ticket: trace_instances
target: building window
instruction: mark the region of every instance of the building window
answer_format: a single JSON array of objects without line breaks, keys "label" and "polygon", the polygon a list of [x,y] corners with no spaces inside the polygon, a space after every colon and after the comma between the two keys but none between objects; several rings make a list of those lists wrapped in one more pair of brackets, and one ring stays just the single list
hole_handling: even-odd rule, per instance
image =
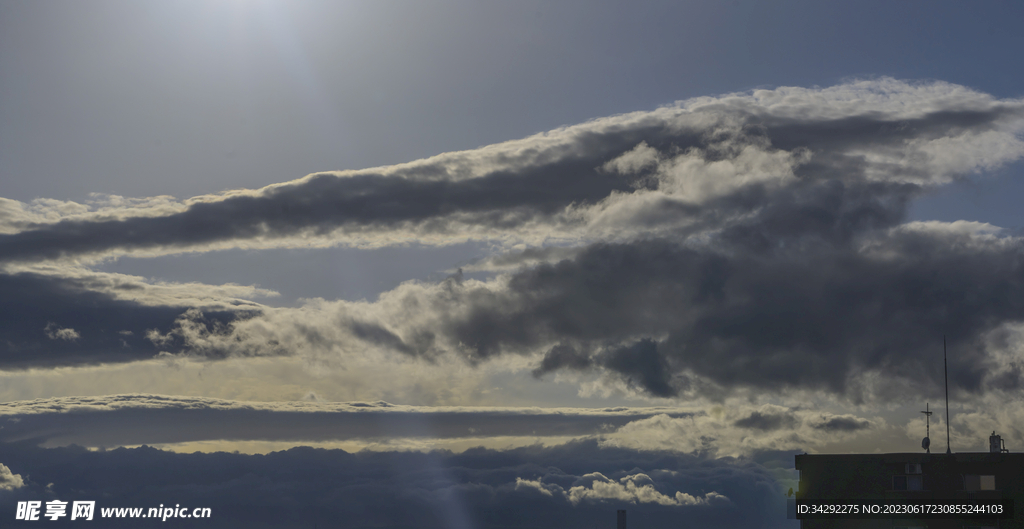
[{"label": "building window", "polygon": [[923,481],[921,475],[895,475],[893,478],[893,490],[900,491],[904,491],[908,490],[912,491],[923,490]]},{"label": "building window", "polygon": [[964,490],[967,491],[992,490],[996,490],[995,483],[995,475],[964,475]]}]

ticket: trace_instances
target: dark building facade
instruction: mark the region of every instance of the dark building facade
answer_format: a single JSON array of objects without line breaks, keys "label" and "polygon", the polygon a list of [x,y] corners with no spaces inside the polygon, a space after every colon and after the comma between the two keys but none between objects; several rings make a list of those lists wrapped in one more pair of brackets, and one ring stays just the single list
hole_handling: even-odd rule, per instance
[{"label": "dark building facade", "polygon": [[998,449],[985,453],[958,453],[948,454],[908,453],[817,455],[805,454],[796,456],[795,466],[799,473],[799,490],[796,494],[796,500],[957,500],[968,504],[972,501],[990,499],[1009,499],[1015,501],[1013,518],[968,519],[960,518],[930,519],[841,519],[837,516],[826,519],[801,519],[801,529],[834,528],[908,528],[918,529],[1015,528],[1024,529],[1024,453],[1009,453]]}]

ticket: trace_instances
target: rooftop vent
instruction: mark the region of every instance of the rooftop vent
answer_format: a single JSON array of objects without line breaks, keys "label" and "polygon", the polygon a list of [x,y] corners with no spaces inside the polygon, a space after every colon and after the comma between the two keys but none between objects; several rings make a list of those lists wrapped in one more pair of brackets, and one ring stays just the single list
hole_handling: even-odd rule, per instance
[{"label": "rooftop vent", "polygon": [[993,431],[989,438],[990,444],[990,453],[1004,453],[1008,452],[1001,437]]}]

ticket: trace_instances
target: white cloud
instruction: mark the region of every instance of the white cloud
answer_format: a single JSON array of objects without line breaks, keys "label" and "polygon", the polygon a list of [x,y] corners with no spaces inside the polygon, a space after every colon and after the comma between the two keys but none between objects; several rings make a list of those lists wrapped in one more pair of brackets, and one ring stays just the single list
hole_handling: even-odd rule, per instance
[{"label": "white cloud", "polygon": [[76,263],[58,262],[32,264],[9,264],[0,267],[0,271],[9,274],[33,274],[48,279],[66,282],[81,290],[102,293],[116,300],[131,301],[147,307],[167,306],[178,307],[191,307],[203,310],[225,310],[256,309],[263,306],[252,299],[280,297],[279,292],[250,285],[227,284],[208,284],[196,282],[183,283],[151,280],[144,277],[126,274],[95,271]]},{"label": "white cloud", "polygon": [[57,324],[50,322],[44,329],[44,331],[51,340],[57,340],[74,341],[80,338],[80,334],[72,328],[60,328]]},{"label": "white cloud", "polygon": [[12,473],[12,471],[6,465],[0,464],[0,490],[4,490],[9,491],[24,487],[24,481],[21,475]]},{"label": "white cloud", "polygon": [[582,475],[567,491],[558,484],[544,482],[540,480],[528,480],[517,478],[515,487],[516,491],[531,490],[549,497],[559,497],[565,499],[575,506],[584,503],[597,503],[605,501],[638,504],[656,504],[666,506],[693,506],[729,504],[730,500],[725,496],[713,491],[697,496],[680,491],[668,495],[657,490],[654,481],[647,474],[641,473],[625,476],[616,481],[598,472]]},{"label": "white cloud", "polygon": [[519,491],[524,490],[532,490],[549,497],[554,497],[556,493],[560,496],[564,496],[564,489],[554,484],[545,484],[538,480],[526,480],[522,478],[516,478],[515,490]]},{"label": "white cloud", "polygon": [[655,167],[659,164],[661,158],[660,153],[645,142],[640,142],[636,147],[629,151],[608,162],[601,167],[605,170],[617,172],[624,175],[628,175],[640,172],[642,170]]}]

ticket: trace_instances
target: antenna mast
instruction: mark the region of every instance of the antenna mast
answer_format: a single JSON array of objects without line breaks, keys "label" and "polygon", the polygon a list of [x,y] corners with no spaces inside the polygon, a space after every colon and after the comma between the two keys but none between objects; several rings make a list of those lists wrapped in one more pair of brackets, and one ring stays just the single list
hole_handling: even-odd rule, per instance
[{"label": "antenna mast", "polygon": [[926,403],[926,410],[921,412],[926,415],[926,436],[923,441],[922,445],[930,455],[930,415],[934,413],[934,412],[929,411],[928,403]]},{"label": "antenna mast", "polygon": [[944,366],[945,388],[946,412],[947,446],[947,454],[951,454],[950,444],[949,423],[949,415],[948,392],[948,368],[946,356],[946,341],[945,336],[943,336],[944,356]]}]

